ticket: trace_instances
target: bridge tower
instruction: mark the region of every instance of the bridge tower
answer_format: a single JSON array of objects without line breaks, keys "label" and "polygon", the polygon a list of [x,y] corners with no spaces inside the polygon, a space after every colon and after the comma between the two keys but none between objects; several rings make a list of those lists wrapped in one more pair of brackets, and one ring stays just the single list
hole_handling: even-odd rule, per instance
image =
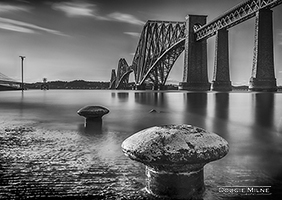
[{"label": "bridge tower", "polygon": [[129,73],[126,77],[125,75],[127,71],[128,72],[129,71],[129,67],[127,61],[126,62],[125,58],[120,58],[119,62],[118,63],[118,68],[117,70],[115,88],[118,89],[126,89],[127,86],[129,81]]},{"label": "bridge tower", "polygon": [[256,91],[277,91],[276,79],[274,70],[273,37],[273,27],[272,10],[267,8],[259,10],[256,14],[255,25],[255,40],[254,55],[253,60],[252,75],[250,79],[249,90]]},{"label": "bridge tower", "polygon": [[232,87],[230,79],[229,64],[229,55],[228,34],[228,29],[224,28],[217,31],[216,39],[215,54],[214,72],[213,77],[211,88],[214,91],[231,91]]},{"label": "bridge tower", "polygon": [[210,83],[208,82],[207,67],[207,40],[203,39],[199,41],[196,40],[195,30],[206,24],[206,20],[207,16],[201,15],[188,15],[186,18],[186,30],[184,63],[183,82],[179,82],[179,89],[181,90],[202,91],[206,91],[210,89]]},{"label": "bridge tower", "polygon": [[116,80],[117,78],[115,69],[112,69],[111,74],[110,84],[109,89],[115,89],[116,84]]}]

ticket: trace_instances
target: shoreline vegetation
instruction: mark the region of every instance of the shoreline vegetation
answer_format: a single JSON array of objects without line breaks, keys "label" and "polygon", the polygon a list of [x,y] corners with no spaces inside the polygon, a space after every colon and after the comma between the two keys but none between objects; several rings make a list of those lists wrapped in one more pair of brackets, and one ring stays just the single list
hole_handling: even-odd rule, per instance
[{"label": "shoreline vegetation", "polygon": [[[108,89],[110,84],[109,82],[95,81],[73,80],[75,81],[50,81],[46,82],[47,86],[48,84],[49,89]],[[40,82],[35,82],[37,83],[26,83],[25,86],[28,89],[41,89],[41,86],[45,83]]]}]

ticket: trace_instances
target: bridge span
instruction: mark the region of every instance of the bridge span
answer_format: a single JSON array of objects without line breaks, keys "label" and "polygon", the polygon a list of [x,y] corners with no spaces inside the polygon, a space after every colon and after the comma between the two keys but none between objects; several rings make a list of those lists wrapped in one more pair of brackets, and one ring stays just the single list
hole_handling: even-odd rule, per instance
[{"label": "bridge span", "polygon": [[[114,69],[112,73],[110,89],[120,89],[125,87],[130,73],[134,72],[135,84],[136,89],[145,89],[149,84],[154,89],[164,89],[167,78],[175,62],[181,53],[184,51],[184,63],[183,80],[179,84],[179,89],[183,90],[200,91],[206,91],[211,89],[217,91],[228,91],[232,90],[232,85],[230,80],[229,65],[229,56],[228,29],[241,23],[251,18],[255,17],[255,36],[253,62],[251,77],[249,83],[249,90],[256,91],[276,91],[277,87],[274,69],[273,34],[273,28],[272,9],[282,3],[282,0],[247,0],[232,8],[208,23],[206,15],[188,15],[185,21],[181,22],[163,21],[155,21],[149,20],[143,28],[131,66],[129,66],[124,59],[119,61],[119,67],[116,75]],[[207,40],[216,34],[214,73],[212,83],[208,82],[207,67]]]}]

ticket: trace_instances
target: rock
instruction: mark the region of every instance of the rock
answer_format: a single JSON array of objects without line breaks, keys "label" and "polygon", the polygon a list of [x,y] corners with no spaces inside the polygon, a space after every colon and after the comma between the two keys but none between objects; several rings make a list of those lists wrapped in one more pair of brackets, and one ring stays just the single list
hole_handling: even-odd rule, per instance
[{"label": "rock", "polygon": [[142,163],[146,165],[146,171],[147,179],[146,188],[149,193],[155,196],[161,197],[178,198],[201,198],[202,195],[205,189],[203,177],[203,168],[206,163],[222,158],[228,153],[229,147],[227,141],[216,134],[194,126],[184,124],[182,125],[169,125],[152,127],[139,132],[126,139],[122,144],[122,149],[125,155],[132,159]]},{"label": "rock", "polygon": [[150,110],[150,113],[156,113],[158,112],[154,109]]},{"label": "rock", "polygon": [[78,115],[85,117],[87,119],[101,119],[105,114],[109,113],[109,110],[108,109],[101,106],[86,106],[77,111]]}]

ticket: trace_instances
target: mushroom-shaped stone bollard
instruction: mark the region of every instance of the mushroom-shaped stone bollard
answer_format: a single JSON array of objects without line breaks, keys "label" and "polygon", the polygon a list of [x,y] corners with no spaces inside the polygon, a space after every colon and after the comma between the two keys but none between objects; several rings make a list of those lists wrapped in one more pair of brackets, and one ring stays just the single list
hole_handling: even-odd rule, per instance
[{"label": "mushroom-shaped stone bollard", "polygon": [[86,106],[82,108],[77,111],[78,115],[85,117],[87,119],[97,119],[102,118],[105,114],[109,113],[109,110],[108,109],[101,106]]},{"label": "mushroom-shaped stone bollard", "polygon": [[102,117],[106,114],[110,112],[109,111],[108,109],[101,106],[85,106],[77,111],[78,115],[82,116],[86,118],[86,126],[91,123],[93,122],[97,122],[102,121]]},{"label": "mushroom-shaped stone bollard", "polygon": [[141,131],[127,138],[122,144],[122,149],[125,155],[132,159],[142,163],[146,165],[146,191],[152,195],[163,198],[188,199],[196,199],[202,197],[205,190],[203,172],[204,165],[212,161],[217,160],[223,157],[228,153],[229,147],[227,141],[218,135],[197,127],[190,125],[182,124],[184,125],[169,125],[152,127]]}]

